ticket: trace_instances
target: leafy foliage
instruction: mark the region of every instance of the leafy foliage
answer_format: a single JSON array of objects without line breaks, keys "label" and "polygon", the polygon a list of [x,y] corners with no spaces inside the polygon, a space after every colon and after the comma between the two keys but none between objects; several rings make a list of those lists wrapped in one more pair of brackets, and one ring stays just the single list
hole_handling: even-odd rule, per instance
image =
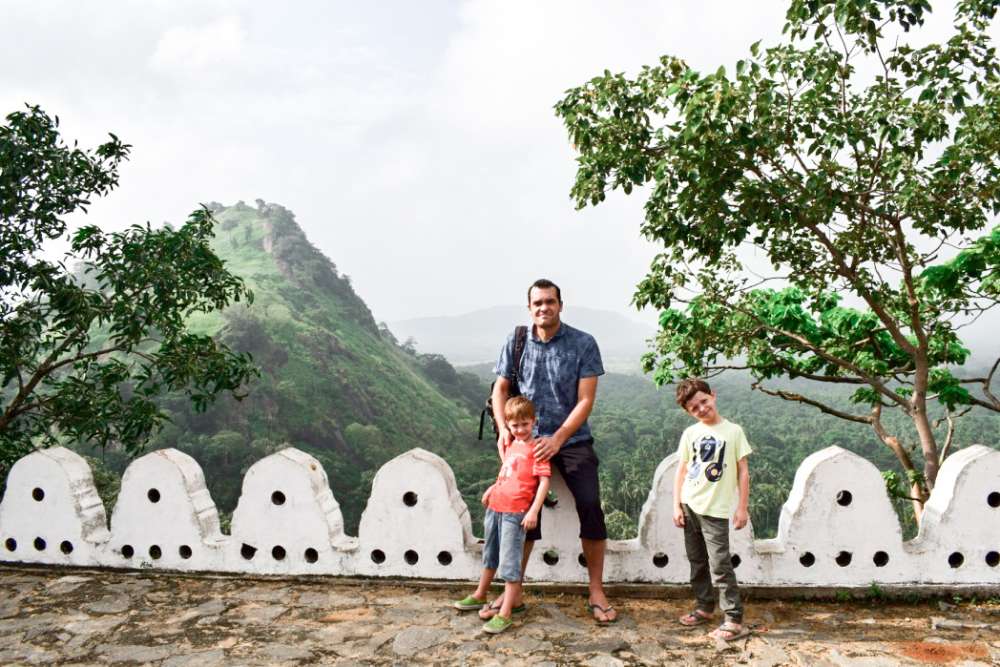
[{"label": "leafy foliage", "polygon": [[[949,429],[940,447],[929,414],[935,401],[946,408],[949,426],[972,405],[1000,412],[1000,402],[990,390],[1000,359],[980,378],[953,374],[970,356],[958,335],[962,326],[998,304],[1000,226],[983,232],[1000,209],[1000,67],[987,30],[999,4],[994,0],[967,0],[957,3],[952,37],[942,44],[912,45],[930,5],[924,0],[791,0],[782,43],[768,48],[756,43],[730,76],[723,66],[711,74],[698,73],[679,58],[666,56],[633,78],[607,72],[572,90],[555,106],[579,152],[577,177],[571,193],[579,207],[601,203],[609,190],[642,187],[647,194],[642,234],[664,246],[635,292],[636,305],[659,308],[661,331],[644,364],[662,384],[684,375],[708,375],[734,368],[750,369],[756,389],[874,429],[915,483],[909,493],[925,501],[955,431]],[[854,386],[853,406],[835,407],[816,398],[816,384]],[[883,411],[899,410],[913,422],[913,441],[885,429]],[[782,377],[810,380],[809,394],[773,388],[773,380]],[[743,262],[753,248],[772,266],[763,277]],[[910,446],[919,443],[924,473],[918,477]]]},{"label": "leafy foliage", "polygon": [[[194,313],[209,313],[253,296],[241,279],[229,273],[210,247],[214,220],[208,209],[198,209],[179,230],[138,225],[110,235],[92,224],[80,228],[67,239],[68,227],[63,216],[85,209],[92,197],[105,195],[118,184],[118,165],[128,156],[129,146],[114,138],[90,152],[66,146],[59,135],[58,122],[34,106],[9,115],[0,130],[0,331],[0,468],[37,446],[84,441],[99,446],[120,445],[130,452],[138,452],[168,417],[155,400],[166,392],[177,392],[191,400],[196,411],[204,411],[213,399],[224,392],[240,398],[239,389],[257,373],[248,355],[236,353],[210,337],[189,332],[184,321]],[[46,242],[69,240],[69,251],[63,263],[47,259]],[[67,271],[66,262],[82,262],[82,275]]]}]

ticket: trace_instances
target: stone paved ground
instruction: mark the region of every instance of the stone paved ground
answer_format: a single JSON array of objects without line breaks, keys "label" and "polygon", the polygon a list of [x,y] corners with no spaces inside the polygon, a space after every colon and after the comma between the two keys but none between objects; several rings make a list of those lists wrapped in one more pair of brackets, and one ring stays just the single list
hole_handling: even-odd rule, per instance
[{"label": "stone paved ground", "polygon": [[0,664],[103,664],[194,665],[417,664],[656,665],[661,664],[866,666],[912,664],[1000,665],[1000,606],[994,601],[887,603],[878,601],[844,602],[749,600],[746,620],[756,628],[755,635],[731,645],[718,645],[705,636],[705,629],[683,630],[673,620],[688,608],[686,599],[617,598],[622,617],[618,624],[600,629],[586,618],[581,594],[529,590],[529,610],[512,630],[495,638],[483,634],[475,614],[461,614],[449,608],[450,601],[468,592],[470,587],[441,588],[372,581],[312,580],[257,580],[101,571],[73,571],[0,567]]}]

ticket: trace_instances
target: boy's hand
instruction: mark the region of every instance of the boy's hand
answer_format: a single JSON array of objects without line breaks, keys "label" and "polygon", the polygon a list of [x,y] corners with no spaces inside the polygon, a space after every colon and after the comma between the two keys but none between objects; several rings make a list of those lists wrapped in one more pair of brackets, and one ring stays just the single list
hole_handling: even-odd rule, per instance
[{"label": "boy's hand", "polygon": [[673,522],[675,526],[681,528],[685,526],[685,521],[683,509],[679,506],[675,506],[673,510]]},{"label": "boy's hand", "polygon": [[746,510],[739,507],[733,517],[733,525],[736,530],[739,530],[746,526],[748,519],[748,514]]},{"label": "boy's hand", "polygon": [[522,520],[521,524],[526,530],[530,530],[534,529],[537,525],[538,521],[537,517],[537,513],[533,513],[529,511],[527,512]]},{"label": "boy's hand", "polygon": [[489,499],[493,488],[491,485],[484,493],[481,499],[483,506],[488,506]]}]

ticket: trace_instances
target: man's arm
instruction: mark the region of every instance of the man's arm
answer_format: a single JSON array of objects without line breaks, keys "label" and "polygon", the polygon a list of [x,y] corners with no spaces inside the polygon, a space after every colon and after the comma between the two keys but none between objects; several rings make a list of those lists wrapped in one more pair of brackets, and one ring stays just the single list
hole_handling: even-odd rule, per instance
[{"label": "man's arm", "polygon": [[498,430],[497,449],[501,459],[503,458],[503,453],[507,446],[509,446],[513,438],[511,432],[507,426],[504,411],[505,405],[510,395],[511,380],[503,376],[498,376],[493,386],[493,390],[491,396],[491,403],[495,422]]},{"label": "man's arm", "polygon": [[547,495],[550,485],[550,478],[546,476],[539,476],[539,483],[534,500],[532,504],[526,513],[522,521],[522,525],[526,530],[530,530],[536,527],[538,520],[538,514]]},{"label": "man's arm", "polygon": [[741,457],[737,464],[737,468],[739,491],[739,499],[737,509],[733,518],[733,527],[738,530],[743,528],[747,524],[748,520],[749,485],[750,481],[748,462],[748,456]]},{"label": "man's arm", "polygon": [[578,382],[578,395],[577,402],[573,409],[556,432],[550,436],[537,438],[535,442],[534,453],[537,460],[544,461],[548,460],[557,453],[569,438],[580,428],[590,415],[594,404],[598,379],[597,375],[581,378]]},{"label": "man's arm", "polygon": [[686,459],[682,458],[679,460],[675,474],[673,493],[673,521],[676,527],[684,527],[685,523],[684,515],[681,500],[681,494],[687,470],[687,463]]}]

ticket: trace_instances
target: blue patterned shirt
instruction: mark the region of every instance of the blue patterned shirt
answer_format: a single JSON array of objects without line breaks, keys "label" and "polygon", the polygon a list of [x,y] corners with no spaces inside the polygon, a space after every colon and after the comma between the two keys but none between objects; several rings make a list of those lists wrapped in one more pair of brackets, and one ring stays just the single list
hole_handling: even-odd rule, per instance
[{"label": "blue patterned shirt", "polygon": [[[581,378],[600,376],[605,373],[597,344],[593,336],[570,326],[563,321],[555,336],[546,342],[541,342],[530,325],[521,362],[521,370],[518,384],[522,395],[532,401],[537,412],[536,436],[550,436],[558,430],[578,402],[578,383]],[[494,370],[495,374],[509,379],[513,378],[513,359],[514,337],[513,331],[508,337]],[[568,439],[566,445],[592,438],[587,421]]]}]

